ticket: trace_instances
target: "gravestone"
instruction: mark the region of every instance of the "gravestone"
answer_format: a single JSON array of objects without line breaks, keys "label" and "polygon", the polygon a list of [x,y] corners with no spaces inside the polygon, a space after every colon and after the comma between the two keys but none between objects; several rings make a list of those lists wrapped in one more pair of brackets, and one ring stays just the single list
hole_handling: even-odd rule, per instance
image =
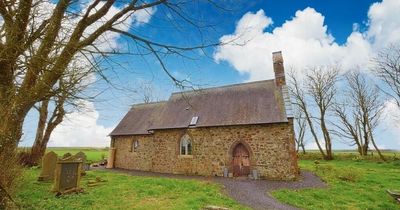
[{"label": "gravestone", "polygon": [[55,174],[55,179],[53,189],[53,191],[57,192],[62,194],[75,191],[76,192],[81,190],[81,188],[79,187],[81,175],[81,169],[82,161],[78,160],[76,160],[71,155],[71,157],[64,159],[58,161],[57,164]]},{"label": "gravestone", "polygon": [[42,168],[40,176],[38,177],[38,181],[52,180],[54,177],[56,166],[58,158],[57,154],[52,151],[46,154],[45,154],[42,160]]},{"label": "gravestone", "polygon": [[72,155],[72,154],[68,152],[64,154],[62,158],[65,159],[71,157]]},{"label": "gravestone", "polygon": [[76,160],[78,160],[82,161],[81,170],[81,175],[85,175],[86,174],[85,170],[86,172],[86,163],[87,165],[86,161],[87,157],[86,157],[85,153],[84,153],[80,151],[81,152],[79,152],[74,156]]}]

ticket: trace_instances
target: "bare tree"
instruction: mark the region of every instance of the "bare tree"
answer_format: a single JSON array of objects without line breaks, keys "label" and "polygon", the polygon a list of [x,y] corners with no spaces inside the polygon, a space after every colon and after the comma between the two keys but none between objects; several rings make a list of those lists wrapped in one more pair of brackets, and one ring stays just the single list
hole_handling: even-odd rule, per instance
[{"label": "bare tree", "polygon": [[[73,109],[78,109],[82,106],[78,102],[82,99],[89,100],[93,98],[92,96],[82,96],[82,94],[87,87],[92,84],[88,78],[92,72],[89,65],[86,68],[76,67],[77,65],[70,69],[60,79],[53,91],[54,96],[50,98],[46,98],[39,103],[37,107],[35,106],[39,113],[39,117],[36,132],[35,139],[30,153],[30,157],[26,158],[26,162],[24,164],[32,166],[38,164],[45,152],[52,133],[57,126],[62,122],[67,112],[65,107],[68,106]],[[49,109],[52,110],[49,116]]]},{"label": "bare tree", "polygon": [[388,47],[380,52],[379,52],[377,57],[373,59],[373,63],[375,64],[373,69],[378,77],[384,82],[389,89],[390,90],[385,92],[386,88],[381,88],[381,90],[394,99],[398,107],[400,107],[400,44],[393,44]]},{"label": "bare tree", "polygon": [[[84,3],[80,1],[66,0],[53,1],[39,0],[8,1],[0,0],[0,111],[0,118],[2,122],[0,126],[0,157],[14,156],[17,146],[22,134],[22,128],[25,117],[32,107],[39,102],[47,100],[55,95],[54,88],[70,66],[72,61],[78,57],[82,57],[95,68],[100,76],[106,79],[97,65],[98,56],[105,58],[109,55],[127,54],[132,55],[153,55],[167,75],[179,86],[185,86],[183,82],[173,77],[168,70],[163,60],[166,55],[183,55],[184,52],[196,49],[202,49],[206,47],[215,46],[220,43],[206,44],[202,41],[199,45],[179,46],[167,43],[160,43],[154,40],[126,27],[126,21],[133,17],[139,12],[147,12],[156,7],[163,10],[180,21],[196,27],[196,20],[190,16],[188,1],[181,1],[171,2],[166,0],[142,1],[132,0],[126,1],[106,0],[108,1],[95,0]],[[139,50],[135,52],[120,52],[116,49],[110,50],[104,50],[101,45],[108,42],[109,34],[118,34],[130,40]],[[197,27],[201,38],[205,26]],[[8,170],[0,165],[0,174]],[[5,191],[0,191],[0,197],[7,197],[2,193]]]},{"label": "bare tree", "polygon": [[[338,68],[330,66],[332,67],[317,67],[309,69],[308,70],[302,83],[297,79],[293,72],[290,76],[291,80],[290,87],[291,92],[295,99],[295,103],[304,115],[311,133],[316,143],[318,148],[324,159],[329,160],[333,160],[332,145],[332,141],[329,129],[327,127],[327,113],[332,110],[334,99],[336,92],[336,84],[339,72]],[[321,130],[323,138],[323,144],[319,141],[316,125]]]},{"label": "bare tree", "polygon": [[153,85],[149,82],[146,82],[142,81],[134,92],[135,94],[139,95],[140,99],[143,103],[150,103],[158,100],[155,94],[155,90]]},{"label": "bare tree", "polygon": [[352,140],[356,146],[361,156],[367,155],[368,153],[370,143],[372,143],[375,149],[383,160],[384,158],[379,149],[376,145],[374,140],[373,131],[378,125],[383,106],[383,101],[379,89],[372,82],[367,80],[367,76],[359,71],[351,71],[345,75],[346,81],[346,88],[343,101],[335,106],[335,112],[341,123],[341,124],[335,126],[337,127],[341,136]]},{"label": "bare tree", "polygon": [[303,112],[300,111],[297,105],[296,107],[295,112],[295,121],[296,121],[295,125],[295,129],[297,134],[295,138],[296,144],[296,151],[299,152],[300,148],[302,149],[302,153],[304,154],[306,153],[305,148],[305,139],[304,139],[306,131],[307,124],[306,120],[303,115]]}]

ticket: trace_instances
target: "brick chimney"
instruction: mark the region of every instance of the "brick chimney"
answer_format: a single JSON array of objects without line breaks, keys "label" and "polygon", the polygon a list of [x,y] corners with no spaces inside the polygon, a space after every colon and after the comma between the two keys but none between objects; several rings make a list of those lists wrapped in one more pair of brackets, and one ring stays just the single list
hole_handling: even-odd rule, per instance
[{"label": "brick chimney", "polygon": [[273,65],[275,76],[275,82],[277,86],[281,86],[286,85],[285,78],[285,74],[284,69],[282,52],[280,51],[276,52],[274,52],[272,53]]}]

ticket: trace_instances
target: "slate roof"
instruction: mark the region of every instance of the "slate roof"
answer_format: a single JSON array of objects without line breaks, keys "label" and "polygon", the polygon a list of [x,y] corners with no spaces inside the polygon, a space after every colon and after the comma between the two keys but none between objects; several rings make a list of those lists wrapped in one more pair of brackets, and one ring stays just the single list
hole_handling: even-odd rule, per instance
[{"label": "slate roof", "polygon": [[132,107],[120,122],[117,126],[110,134],[110,136],[121,135],[132,135],[149,134],[148,130],[153,124],[157,119],[157,117],[162,109],[166,102],[157,102],[155,103],[141,104],[133,105]]},{"label": "slate roof", "polygon": [[261,81],[204,89],[200,90],[175,93],[172,94],[168,101],[157,103],[136,105],[130,110],[110,135],[123,135],[150,134],[149,130],[177,128],[188,128],[193,117],[198,117],[198,121],[194,127],[207,127],[218,126],[239,125],[258,124],[279,123],[288,121],[288,117],[292,117],[289,97],[285,88],[278,88],[275,84],[275,80],[266,80]]}]

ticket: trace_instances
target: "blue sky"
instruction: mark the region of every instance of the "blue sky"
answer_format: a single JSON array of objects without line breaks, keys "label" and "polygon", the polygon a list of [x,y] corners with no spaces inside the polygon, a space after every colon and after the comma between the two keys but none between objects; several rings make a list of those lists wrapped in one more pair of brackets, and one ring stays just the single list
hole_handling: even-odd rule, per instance
[{"label": "blue sky", "polygon": [[[179,79],[188,79],[200,87],[217,86],[271,78],[272,72],[271,51],[283,50],[286,70],[293,67],[300,69],[315,64],[327,65],[333,62],[342,62],[345,69],[350,69],[356,66],[368,69],[370,56],[390,42],[400,41],[400,25],[400,8],[399,0],[372,1],[368,0],[358,1],[354,0],[320,1],[291,0],[273,1],[226,1],[222,2],[231,11],[221,11],[209,5],[197,4],[188,8],[192,16],[213,27],[206,27],[203,31],[203,39],[206,44],[237,38],[239,43],[244,42],[245,46],[226,46],[215,48],[208,48],[205,55],[199,51],[188,53],[194,60],[187,59],[177,56],[166,57],[165,62],[170,72]],[[116,88],[102,82],[95,84],[90,91],[103,92],[94,102],[85,102],[92,112],[76,111],[70,114],[66,122],[56,129],[49,146],[98,146],[107,145],[109,140],[106,136],[116,125],[133,103],[141,103],[141,96],[134,93],[143,82],[153,87],[155,98],[165,101],[176,88],[155,59],[150,56],[114,56],[112,64],[104,63],[105,73]],[[132,24],[129,30],[159,42],[177,45],[193,45],[201,43],[198,31],[193,27],[179,21],[173,24],[165,18],[170,15],[164,8],[158,8],[149,13],[143,24]],[[400,149],[400,141],[397,137],[400,132],[394,121],[390,119],[384,121],[382,128],[378,129],[378,144],[385,148]],[[37,114],[31,112],[26,120],[22,145],[28,146],[32,144]],[[134,49],[132,43],[127,39],[120,37],[114,41],[123,49]],[[337,140],[334,144],[335,149],[351,148]],[[311,139],[308,148],[313,148]],[[391,110],[397,109],[391,105]]]}]

